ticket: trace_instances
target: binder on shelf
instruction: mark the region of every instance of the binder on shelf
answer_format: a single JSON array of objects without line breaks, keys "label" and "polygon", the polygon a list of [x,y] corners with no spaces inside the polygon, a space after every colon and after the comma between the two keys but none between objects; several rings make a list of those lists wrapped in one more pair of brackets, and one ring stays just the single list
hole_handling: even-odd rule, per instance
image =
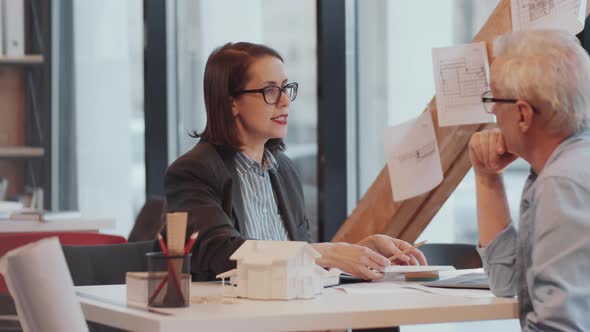
[{"label": "binder on shelf", "polygon": [[44,148],[40,147],[18,146],[0,146],[0,158],[18,158],[39,157],[43,157],[45,152]]},{"label": "binder on shelf", "polygon": [[0,0],[0,57],[4,56],[5,53],[4,48],[4,27],[5,23],[4,16],[4,0]]},{"label": "binder on shelf", "polygon": [[4,200],[5,200],[8,186],[8,179],[1,177],[0,178],[0,202]]},{"label": "binder on shelf", "polygon": [[30,193],[31,195],[31,203],[30,207],[38,211],[42,211],[44,208],[44,195],[43,188],[39,187],[25,187],[26,191]]},{"label": "binder on shelf", "polygon": [[23,56],[25,53],[25,16],[24,0],[8,0],[10,1],[3,0],[4,8],[4,34],[5,54],[8,56]]}]

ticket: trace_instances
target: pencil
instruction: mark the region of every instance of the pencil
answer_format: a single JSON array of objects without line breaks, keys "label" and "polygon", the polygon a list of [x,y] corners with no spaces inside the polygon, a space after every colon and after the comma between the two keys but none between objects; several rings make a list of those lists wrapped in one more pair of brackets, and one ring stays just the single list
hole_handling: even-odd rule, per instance
[{"label": "pencil", "polygon": [[[198,232],[194,232],[190,237],[190,238],[185,247],[183,251],[186,256],[190,251],[195,243],[198,236]],[[148,302],[151,305],[168,280],[168,276],[166,275],[162,280],[151,297],[150,298]],[[161,241],[160,244],[161,247],[164,248],[166,247],[164,241],[163,243],[163,238],[159,233],[158,236],[158,240]],[[168,253],[166,248],[166,250],[166,256]]]},{"label": "pencil", "polygon": [[[161,290],[168,280],[168,276],[166,275],[162,280],[151,297],[150,298],[148,302],[151,305]],[[184,249],[184,255],[188,254],[192,248],[192,247],[196,241],[198,234],[198,232],[194,232],[191,236]],[[166,248],[166,250],[163,249],[163,254],[165,250],[165,255],[169,255],[165,244],[163,241],[163,237],[159,234],[158,235],[158,240],[160,241],[160,245],[162,248]]]},{"label": "pencil", "polygon": [[157,235],[157,238],[159,242],[159,244],[164,255],[167,256],[169,255],[167,247],[165,243],[161,234],[159,232]]},{"label": "pencil", "polygon": [[187,255],[190,251],[196,240],[198,236],[198,232],[194,232],[190,237],[189,240],[185,246],[184,251],[183,249],[184,255]]},{"label": "pencil", "polygon": [[[179,276],[176,273],[173,265],[169,258],[169,253],[166,245],[161,234],[158,232],[157,238],[163,253],[166,258],[168,266],[169,271],[172,275],[173,280],[179,295],[181,296],[183,302],[185,302],[185,298],[181,288]],[[152,303],[156,296],[167,281],[167,278],[163,278],[156,291],[148,303]]]},{"label": "pencil", "polygon": [[154,301],[168,280],[168,275],[166,275],[161,281],[159,285],[157,287],[155,291],[149,299],[148,301],[148,305],[151,305]]},{"label": "pencil", "polygon": [[403,251],[396,254],[390,257],[389,258],[390,261],[393,261],[399,258],[403,255],[407,254],[413,250],[421,246],[427,242],[428,241],[424,240],[415,244],[410,247],[403,250]]}]

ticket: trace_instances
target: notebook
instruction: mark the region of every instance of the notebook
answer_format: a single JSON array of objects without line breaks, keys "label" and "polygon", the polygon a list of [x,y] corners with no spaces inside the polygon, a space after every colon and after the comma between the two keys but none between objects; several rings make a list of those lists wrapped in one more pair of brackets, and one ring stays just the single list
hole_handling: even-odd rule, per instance
[{"label": "notebook", "polygon": [[421,283],[422,285],[431,287],[452,288],[463,288],[486,289],[490,289],[489,282],[487,277],[485,273],[469,273],[447,279],[425,282]]}]

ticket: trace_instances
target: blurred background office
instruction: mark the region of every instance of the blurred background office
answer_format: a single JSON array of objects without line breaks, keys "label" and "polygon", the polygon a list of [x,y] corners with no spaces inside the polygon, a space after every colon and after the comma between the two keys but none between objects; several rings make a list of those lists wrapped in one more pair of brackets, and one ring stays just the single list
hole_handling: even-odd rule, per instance
[{"label": "blurred background office", "polygon": [[[27,12],[27,50],[44,55],[42,60],[22,77],[13,73],[13,68],[1,67],[0,81],[4,89],[14,76],[24,88],[26,110],[23,144],[43,146],[45,153],[34,160],[11,161],[0,158],[0,176],[11,181],[5,196],[18,196],[25,187],[41,187],[45,194],[45,208],[53,210],[78,210],[85,216],[103,216],[116,218],[116,226],[111,233],[127,236],[139,211],[148,199],[164,197],[162,177],[167,165],[197,143],[188,133],[203,130],[205,122],[202,80],[206,59],[213,49],[227,42],[246,41],[267,44],[283,54],[289,79],[300,83],[298,98],[291,107],[286,153],[293,159],[303,181],[307,210],[314,239],[325,241],[330,239],[386,164],[381,135],[386,126],[400,123],[419,115],[434,94],[431,48],[470,42],[494,9],[499,0],[476,1],[468,0],[185,0],[25,0]],[[420,237],[431,242],[476,244],[477,234],[473,177],[469,172]],[[515,162],[507,171],[506,186],[516,221],[520,191],[529,170],[525,163]],[[505,326],[516,328],[515,322],[478,323],[477,329],[492,331]],[[468,330],[474,326],[466,323],[442,325],[439,330]],[[5,102],[0,117],[12,120]],[[0,134],[0,146],[9,144],[8,139]],[[12,124],[4,121],[0,128],[7,131]],[[9,172],[20,173],[20,179]]]},{"label": "blurred background office", "polygon": [[[434,93],[431,48],[470,42],[495,7],[497,1],[476,2],[467,0],[421,1],[394,1],[380,0],[358,1],[219,0],[215,1],[178,0],[172,1],[112,0],[99,2],[54,0],[52,4],[52,67],[53,173],[51,205],[58,209],[79,209],[86,215],[108,215],[117,217],[117,233],[127,234],[135,217],[148,196],[162,196],[162,173],[167,165],[197,143],[188,133],[205,128],[205,113],[202,92],[202,76],[207,57],[214,48],[231,41],[248,41],[267,44],[277,49],[284,57],[289,78],[301,84],[297,101],[292,104],[286,153],[295,161],[303,182],[309,218],[314,226],[314,239],[329,239],[343,220],[370,185],[385,164],[381,133],[386,126],[403,122],[420,114]],[[469,174],[425,232],[424,237],[437,242],[476,242],[475,211],[472,182]],[[517,199],[526,168],[515,166],[508,182],[510,196]],[[329,225],[319,225],[323,218]]]}]

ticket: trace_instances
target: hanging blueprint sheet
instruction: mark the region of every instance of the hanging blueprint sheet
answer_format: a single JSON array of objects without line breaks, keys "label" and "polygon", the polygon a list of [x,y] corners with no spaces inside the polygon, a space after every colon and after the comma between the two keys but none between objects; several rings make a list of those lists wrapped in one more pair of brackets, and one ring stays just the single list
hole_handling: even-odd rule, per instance
[{"label": "hanging blueprint sheet", "polygon": [[561,29],[566,30],[572,34],[577,34],[584,29],[584,25],[586,13],[586,0],[511,0],[512,26],[513,31],[537,29]]},{"label": "hanging blueprint sheet", "polygon": [[493,116],[485,112],[481,98],[488,86],[488,76],[489,68],[485,44],[482,42],[442,48],[433,48],[432,54],[436,93],[436,101],[439,126],[446,126],[493,122]]},{"label": "hanging blueprint sheet", "polygon": [[439,152],[430,110],[428,110],[417,118],[409,121],[386,129],[384,133],[384,142],[390,179],[394,201],[399,201],[419,195],[430,190],[438,185],[443,180],[443,175]]}]

